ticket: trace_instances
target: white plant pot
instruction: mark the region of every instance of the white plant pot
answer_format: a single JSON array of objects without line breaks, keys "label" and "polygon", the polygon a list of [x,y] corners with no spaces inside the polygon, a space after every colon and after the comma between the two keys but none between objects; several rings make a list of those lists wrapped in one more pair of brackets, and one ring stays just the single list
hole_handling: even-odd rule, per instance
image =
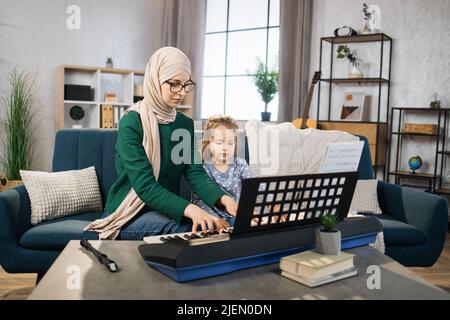
[{"label": "white plant pot", "polygon": [[341,232],[338,230],[334,232],[324,232],[317,228],[316,235],[316,252],[325,255],[338,255],[341,251]]}]

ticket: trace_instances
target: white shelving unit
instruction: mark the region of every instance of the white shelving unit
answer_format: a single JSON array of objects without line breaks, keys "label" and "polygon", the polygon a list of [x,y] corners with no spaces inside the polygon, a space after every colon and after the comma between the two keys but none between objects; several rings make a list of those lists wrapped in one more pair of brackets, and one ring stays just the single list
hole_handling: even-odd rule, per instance
[{"label": "white shelving unit", "polygon": [[[100,105],[114,105],[114,127],[116,127],[121,115],[126,109],[134,104],[134,92],[135,86],[143,83],[144,70],[115,69],[72,65],[62,65],[57,68],[57,97],[56,120],[56,130],[67,128],[72,128],[76,123],[69,115],[70,110],[73,106],[77,105],[83,108],[85,116],[78,124],[85,128],[100,128]],[[67,84],[82,85],[89,85],[93,91],[93,101],[64,100],[64,86]],[[117,97],[117,102],[113,103],[105,101],[105,93],[114,93]]]},{"label": "white shelving unit", "polygon": [[[143,85],[144,75],[144,71],[140,70],[122,69],[117,69],[71,65],[62,65],[57,68],[57,96],[56,119],[56,130],[70,128],[77,123],[70,117],[69,113],[71,108],[76,105],[83,108],[85,115],[83,119],[79,121],[78,125],[82,125],[83,128],[100,128],[100,105],[114,105],[114,126],[116,128],[121,116],[126,109],[134,104],[134,99],[135,85]],[[64,100],[64,86],[67,84],[82,85],[89,85],[93,91],[93,101]],[[177,109],[180,111],[192,116],[193,112],[192,106],[188,105],[180,105]],[[112,93],[116,94],[117,102],[113,103],[105,101],[105,93]]]}]

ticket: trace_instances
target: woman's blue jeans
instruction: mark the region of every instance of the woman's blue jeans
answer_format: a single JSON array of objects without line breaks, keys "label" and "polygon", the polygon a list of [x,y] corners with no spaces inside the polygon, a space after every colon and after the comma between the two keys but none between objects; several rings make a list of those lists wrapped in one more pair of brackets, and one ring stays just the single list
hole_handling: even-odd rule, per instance
[{"label": "woman's blue jeans", "polygon": [[[179,224],[166,216],[156,211],[149,211],[151,212],[146,212],[135,217],[122,227],[119,236],[119,240],[141,240],[145,237],[150,236],[165,234],[192,232],[192,220],[183,217],[181,222]],[[230,225],[234,224],[234,218],[230,218],[233,220],[227,221]],[[109,215],[109,213],[105,212],[103,218]]]}]

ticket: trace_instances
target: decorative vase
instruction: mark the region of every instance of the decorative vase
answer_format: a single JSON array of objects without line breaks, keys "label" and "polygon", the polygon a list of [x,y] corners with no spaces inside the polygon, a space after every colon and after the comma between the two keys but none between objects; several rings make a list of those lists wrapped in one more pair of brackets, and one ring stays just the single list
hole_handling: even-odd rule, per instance
[{"label": "decorative vase", "polygon": [[319,254],[328,255],[338,255],[341,251],[341,231],[337,230],[330,232],[326,232],[317,228],[316,235],[316,250]]},{"label": "decorative vase", "polygon": [[368,34],[372,33],[371,27],[368,18],[367,20],[366,18],[365,23],[362,30],[362,34]]},{"label": "decorative vase", "polygon": [[270,121],[271,115],[271,113],[269,112],[261,112],[261,115],[262,121]]},{"label": "decorative vase", "polygon": [[360,62],[356,60],[356,61],[351,62],[349,65],[348,78],[363,78],[364,76],[364,75],[360,68]]}]

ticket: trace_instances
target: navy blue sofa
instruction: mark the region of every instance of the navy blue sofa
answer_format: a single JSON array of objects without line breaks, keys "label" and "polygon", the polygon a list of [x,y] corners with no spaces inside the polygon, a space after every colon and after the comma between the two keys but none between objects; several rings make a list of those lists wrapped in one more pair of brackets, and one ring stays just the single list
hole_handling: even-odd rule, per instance
[{"label": "navy blue sofa", "polygon": [[[0,265],[8,272],[35,272],[43,275],[65,246],[69,240],[82,238],[97,239],[97,234],[83,231],[84,227],[91,221],[100,217],[103,212],[90,212],[41,223],[34,226],[30,224],[30,200],[24,185],[0,193]],[[386,249],[386,254],[406,266],[432,266],[440,255],[444,244],[448,224],[447,203],[445,199],[435,195],[396,185],[379,182],[378,189],[378,196],[383,215],[377,215],[384,229]],[[115,161],[115,147],[117,136],[117,130],[101,130],[91,129],[77,130],[70,129],[57,132],[52,167],[53,172],[86,168],[95,165],[104,203],[109,190],[116,178]],[[373,179],[374,175],[371,165],[370,151],[367,141],[364,137],[366,143],[358,172],[360,179]],[[182,181],[180,195],[189,198],[190,190],[186,183]]]}]

